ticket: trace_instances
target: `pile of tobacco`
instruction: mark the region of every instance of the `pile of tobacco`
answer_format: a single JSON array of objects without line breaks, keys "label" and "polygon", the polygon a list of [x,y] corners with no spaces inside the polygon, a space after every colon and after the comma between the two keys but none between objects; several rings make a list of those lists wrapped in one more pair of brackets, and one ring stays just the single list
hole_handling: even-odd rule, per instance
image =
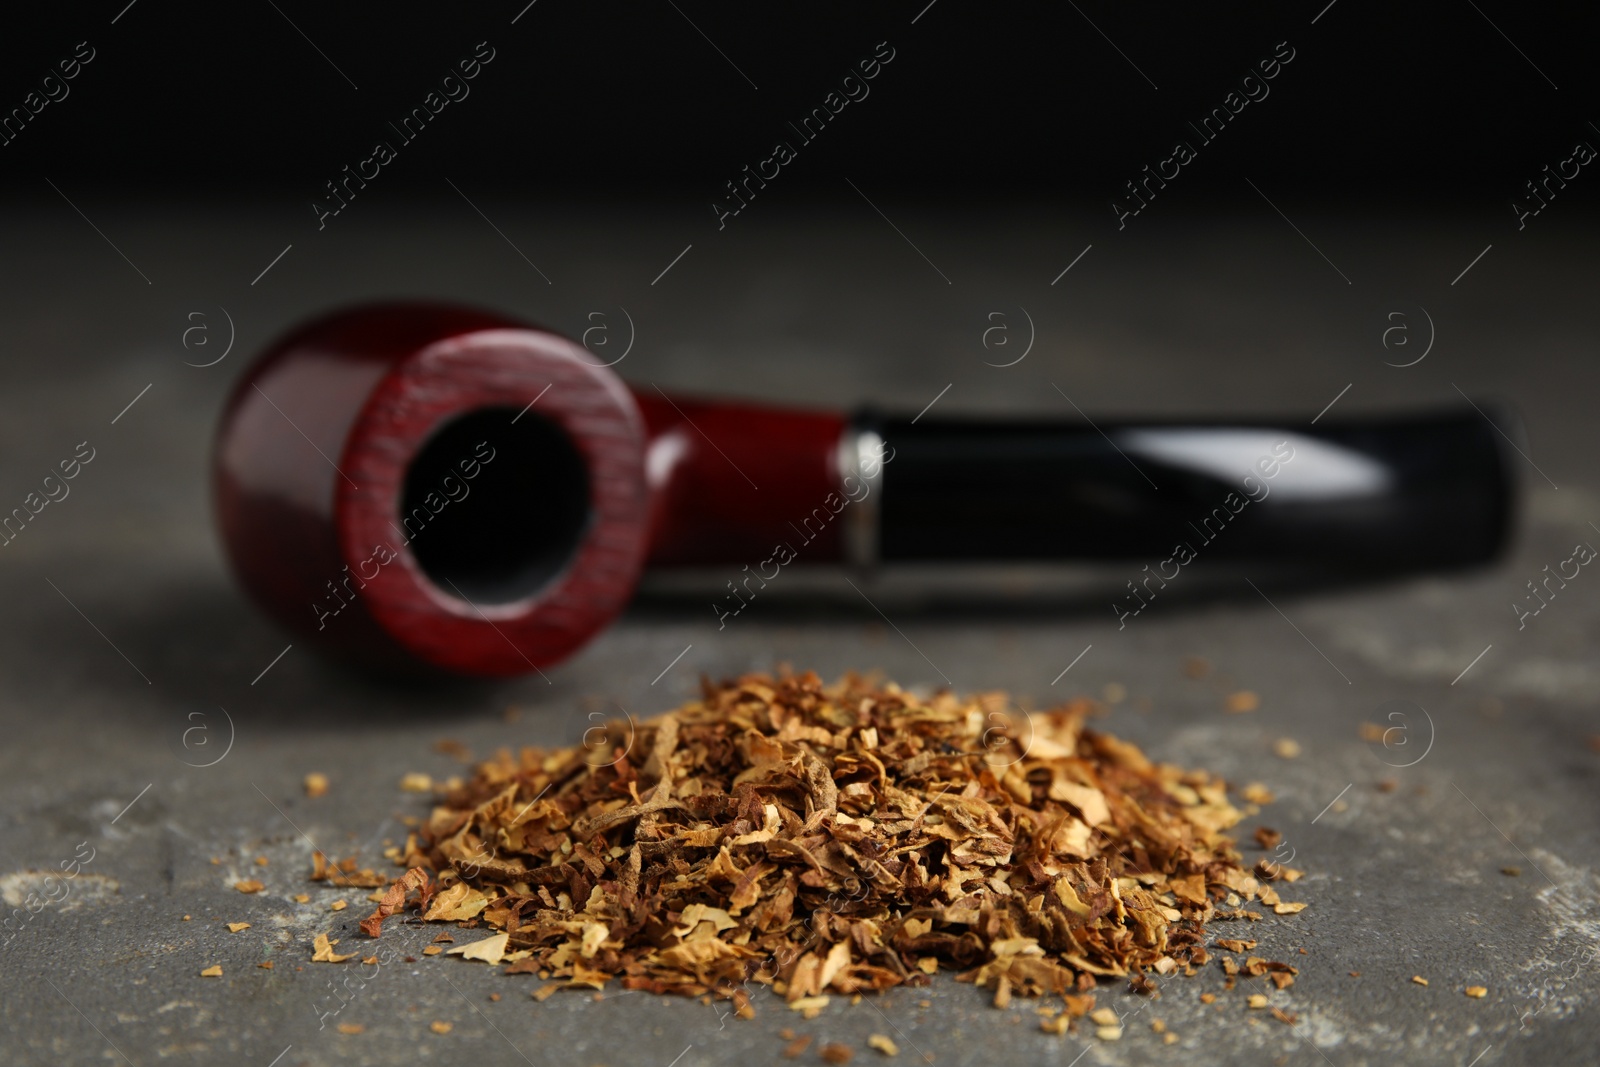
[{"label": "pile of tobacco", "polygon": [[[1008,998],[1054,992],[1081,1006],[1101,975],[1126,978],[1138,992],[1207,962],[1206,921],[1261,917],[1241,905],[1255,899],[1286,915],[1305,906],[1281,901],[1269,882],[1297,879],[1300,872],[1263,862],[1250,872],[1223,832],[1242,819],[1220,778],[1151,761],[1134,745],[1084,727],[1097,706],[1083,699],[1051,712],[1011,712],[1004,694],[920,696],[853,676],[829,687],[811,673],[705,685],[702,699],[636,727],[615,725],[604,742],[566,749],[502,752],[452,790],[393,858],[410,870],[389,887],[361,929],[377,938],[385,919],[417,906],[425,920],[456,923],[489,934],[463,954],[564,985],[602,988],[613,978],[628,990],[732,997],[747,1015],[749,982],[768,985],[801,1012],[825,1004],[827,992],[849,994],[920,982],[943,966]],[[342,869],[318,856],[318,877],[339,883]],[[1277,972],[1281,989],[1294,969],[1251,959]]]}]

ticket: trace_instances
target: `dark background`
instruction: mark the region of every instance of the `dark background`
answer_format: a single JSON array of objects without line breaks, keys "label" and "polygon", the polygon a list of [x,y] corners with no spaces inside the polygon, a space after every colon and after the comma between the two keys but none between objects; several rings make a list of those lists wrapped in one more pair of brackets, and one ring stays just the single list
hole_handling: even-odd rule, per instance
[{"label": "dark background", "polygon": [[30,193],[52,180],[193,202],[247,194],[253,205],[302,213],[327,179],[369,153],[371,144],[482,39],[498,52],[468,96],[385,170],[367,196],[439,191],[442,173],[469,175],[474,188],[541,196],[667,196],[709,202],[745,163],[753,164],[860,59],[888,39],[897,57],[767,194],[792,203],[840,194],[843,169],[858,183],[932,197],[1111,196],[1251,68],[1286,39],[1298,55],[1168,195],[1240,199],[1242,171],[1269,189],[1311,192],[1333,203],[1404,211],[1452,202],[1503,209],[1521,183],[1567,155],[1576,138],[1593,136],[1595,17],[1488,0],[1396,5],[1340,0],[1318,18],[1327,1],[1219,5],[1027,4],[992,6],[940,0],[913,25],[926,0],[874,4],[539,1],[511,26],[525,0],[475,5],[252,2],[229,6],[140,0],[112,26],[123,0],[11,14],[0,40],[0,105],[8,110],[83,39],[98,51],[62,100],[0,153],[0,183]]},{"label": "dark background", "polygon": [[[774,1062],[789,1030],[848,1043],[869,1063],[868,1033],[892,1034],[908,1063],[1074,1063],[1511,1065],[1592,1062],[1599,1028],[1600,578],[1579,578],[1522,627],[1531,580],[1600,535],[1595,195],[1587,172],[1519,231],[1511,200],[1582,138],[1597,146],[1593,15],[1486,0],[1382,6],[1369,0],[1243,6],[901,2],[859,5],[537,1],[477,6],[111,0],[8,11],[0,23],[0,115],[85,40],[98,55],[0,156],[0,510],[12,508],[85,439],[99,457],[0,557],[0,899],[90,842],[98,856],[67,902],[40,912],[0,954],[4,1062],[386,1066],[402,1062],[690,1067]],[[416,687],[353,671],[269,622],[233,579],[213,522],[209,460],[219,412],[273,337],[340,303],[411,296],[474,303],[582,337],[597,310],[637,322],[638,343],[616,370],[643,390],[947,416],[1282,418],[1303,424],[1500,399],[1521,418],[1516,534],[1504,558],[1479,568],[1302,588],[1200,562],[1125,630],[1113,611],[1137,565],[858,575],[797,568],[722,629],[712,607],[746,560],[659,582],[593,644],[542,675],[477,686]],[[1155,1006],[1180,1048],[1138,1022],[1116,1046],[1040,1033],[1031,1000],[997,1013],[985,992],[947,978],[803,1020],[764,1000],[748,1025],[691,1002],[634,995],[528,1000],[529,985],[444,955],[383,978],[338,1016],[367,1030],[341,1035],[312,1012],[333,968],[308,962],[318,932],[357,944],[363,897],[332,913],[328,889],[303,902],[314,843],[378,860],[430,800],[396,788],[402,772],[464,773],[438,740],[472,749],[575,744],[599,713],[657,714],[695,696],[702,675],[721,678],[786,662],[828,676],[868,669],[917,689],[1006,690],[1026,706],[1103,697],[1103,728],[1162,760],[1268,786],[1280,799],[1257,817],[1296,848],[1304,913],[1251,925],[1264,957],[1297,961],[1297,985],[1272,995],[1302,1020],[1294,1030],[1245,1005],[1217,967],[1166,985]],[[1282,40],[1297,57],[1121,234],[1108,202]],[[310,203],[482,40],[497,58],[324,232]],[[709,204],[883,40],[897,57],[724,233]],[[1040,343],[1022,361],[988,345],[997,313],[1017,329],[1025,309]],[[1223,710],[1243,688],[1260,696],[1256,712]],[[304,796],[309,771],[329,774],[327,797]],[[1102,1004],[1138,1003],[1108,982]]]}]

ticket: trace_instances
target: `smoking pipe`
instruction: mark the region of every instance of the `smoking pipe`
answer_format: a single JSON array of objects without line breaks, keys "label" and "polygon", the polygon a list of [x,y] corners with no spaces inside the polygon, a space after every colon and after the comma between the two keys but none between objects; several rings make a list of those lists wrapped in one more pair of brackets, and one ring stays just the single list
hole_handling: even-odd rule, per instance
[{"label": "smoking pipe", "polygon": [[1373,421],[1236,420],[1205,423],[965,420],[840,414],[684,398],[629,386],[576,342],[486,310],[410,303],[354,307],[303,325],[270,347],[241,379],[223,413],[213,455],[216,510],[223,541],[240,582],[269,614],[319,648],[373,664],[419,663],[464,675],[514,675],[552,664],[580,649],[626,607],[643,567],[726,563],[737,580],[783,545],[801,561],[873,566],[881,562],[1138,558],[1160,569],[1185,544],[1191,555],[1364,571],[1460,566],[1492,558],[1507,538],[1513,488],[1495,429],[1475,412],[1437,412]]}]

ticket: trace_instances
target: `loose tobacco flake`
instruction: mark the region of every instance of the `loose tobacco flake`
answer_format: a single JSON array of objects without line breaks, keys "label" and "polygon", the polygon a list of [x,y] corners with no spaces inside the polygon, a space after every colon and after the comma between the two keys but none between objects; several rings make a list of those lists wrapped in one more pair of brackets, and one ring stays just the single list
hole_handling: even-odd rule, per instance
[{"label": "loose tobacco flake", "polygon": [[[1262,918],[1238,905],[1255,900],[1289,910],[1242,862],[1225,832],[1244,817],[1214,775],[1151,762],[1136,746],[1084,726],[1098,705],[1084,698],[1048,712],[1013,714],[1003,693],[919,695],[851,676],[831,686],[811,673],[705,683],[701,699],[640,725],[600,761],[590,747],[502,751],[438,793],[432,814],[392,857],[409,869],[384,892],[361,930],[376,938],[385,919],[415,905],[425,920],[480,924],[505,953],[506,973],[535,973],[555,984],[600,989],[615,979],[626,989],[694,996],[737,996],[752,982],[769,985],[806,1018],[821,1012],[829,996],[921,984],[943,964],[998,996],[1061,994],[1076,1017],[1091,1011],[1096,981],[1111,976],[1153,992],[1146,970],[1169,975],[1207,961],[1205,922],[1218,918]],[[366,874],[351,859],[332,866],[318,853],[315,877],[340,885]]]},{"label": "loose tobacco flake", "polygon": [[506,953],[508,934],[503,932],[475,942],[449,949],[448,954],[459,955],[468,960],[476,960],[494,964],[501,962]]},{"label": "loose tobacco flake", "polygon": [[339,944],[337,940],[330,941],[326,934],[317,934],[314,940],[312,962],[339,963],[359,955],[359,953],[338,954],[333,951],[333,946]]},{"label": "loose tobacco flake", "polygon": [[389,880],[368,868],[359,868],[357,861],[353,856],[334,863],[329,862],[325,854],[319,850],[313,852],[313,869],[311,881],[324,881],[336,887],[373,888],[386,885]]},{"label": "loose tobacco flake", "polygon": [[1260,706],[1259,696],[1252,691],[1243,690],[1231,693],[1225,699],[1225,709],[1231,713],[1243,713],[1256,711]]},{"label": "loose tobacco flake", "polygon": [[893,1040],[884,1034],[875,1033],[870,1035],[867,1040],[868,1046],[888,1057],[898,1056],[899,1048]]},{"label": "loose tobacco flake", "polygon": [[420,868],[413,868],[391,884],[379,902],[373,914],[360,922],[360,929],[374,939],[380,935],[382,922],[405,906],[410,891],[417,891],[422,898],[421,904],[425,906],[432,894],[432,888],[427,872]]},{"label": "loose tobacco flake", "polygon": [[1263,783],[1253,782],[1246,785],[1241,792],[1245,800],[1253,804],[1269,804],[1275,802],[1276,797]]}]

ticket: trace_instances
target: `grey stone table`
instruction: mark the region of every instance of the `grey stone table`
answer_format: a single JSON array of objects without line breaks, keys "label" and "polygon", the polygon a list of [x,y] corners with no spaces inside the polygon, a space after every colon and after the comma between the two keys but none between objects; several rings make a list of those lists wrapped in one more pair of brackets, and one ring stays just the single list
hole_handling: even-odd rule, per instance
[{"label": "grey stone table", "polygon": [[[854,199],[800,214],[752,212],[722,233],[681,213],[480,201],[499,234],[446,190],[429,202],[368,200],[324,233],[191,205],[78,201],[97,232],[57,198],[9,206],[0,269],[0,507],[19,506],[57,461],[93,449],[67,498],[47,505],[0,554],[0,889],[11,916],[0,961],[6,1063],[382,1064],[412,1062],[662,1067],[775,1061],[785,1028],[856,1049],[875,1032],[934,1062],[1464,1064],[1590,1062],[1600,1033],[1592,955],[1600,941],[1600,716],[1600,585],[1583,574],[1519,631],[1511,602],[1600,523],[1594,445],[1595,227],[1575,210],[1518,233],[1500,215],[1388,219],[1281,202],[1294,227],[1253,198],[1221,216],[1171,208],[1117,234],[1097,222],[1101,205],[971,207],[877,201],[894,226]],[[1128,576],[1118,566],[885,574],[867,586],[882,616],[835,573],[793,573],[720,633],[708,604],[729,574],[682,575],[653,582],[619,626],[550,675],[496,685],[408,686],[348,673],[263,622],[226,574],[207,510],[207,449],[221,400],[252,351],[304,314],[347,300],[410,294],[478,301],[576,333],[626,307],[638,336],[620,371],[638,383],[792,402],[1076,417],[1050,383],[1089,413],[1316,415],[1462,402],[1458,391],[1510,400],[1526,422],[1519,532],[1508,558],[1484,570],[1362,585],[1282,586],[1205,564],[1120,632],[1106,605]],[[1101,999],[1131,1013],[1120,1043],[1041,1033],[1029,1002],[1003,1010],[948,976],[803,1020],[763,994],[749,1022],[702,1003],[615,992],[529,999],[537,982],[443,955],[383,968],[355,993],[333,994],[345,971],[308,961],[318,932],[355,944],[365,895],[309,885],[310,844],[372,860],[428,802],[397,787],[403,772],[462,773],[440,739],[486,754],[501,745],[573,743],[595,709],[665,710],[713,678],[783,662],[823,673],[876,667],[908,685],[1007,689],[1035,703],[1084,692],[1106,700],[1104,726],[1165,759],[1268,785],[1278,798],[1257,821],[1285,834],[1308,910],[1251,926],[1266,955],[1299,965],[1299,981],[1271,999],[1299,1018],[1290,1028],[1222,990],[1219,970],[1164,982],[1153,1004],[1108,986]],[[30,913],[27,901],[63,866],[78,869],[61,899]],[[1230,715],[1223,698],[1241,688],[1260,695],[1258,711]],[[399,927],[384,936],[417,949],[435,930]],[[308,800],[300,782],[312,770],[329,776],[328,795]],[[1361,739],[1367,722],[1391,728],[1384,743]],[[1211,665],[1206,679],[1184,673],[1190,655]],[[242,896],[232,883],[254,876],[266,889]],[[1154,1018],[1181,1039],[1163,1045]]]}]

